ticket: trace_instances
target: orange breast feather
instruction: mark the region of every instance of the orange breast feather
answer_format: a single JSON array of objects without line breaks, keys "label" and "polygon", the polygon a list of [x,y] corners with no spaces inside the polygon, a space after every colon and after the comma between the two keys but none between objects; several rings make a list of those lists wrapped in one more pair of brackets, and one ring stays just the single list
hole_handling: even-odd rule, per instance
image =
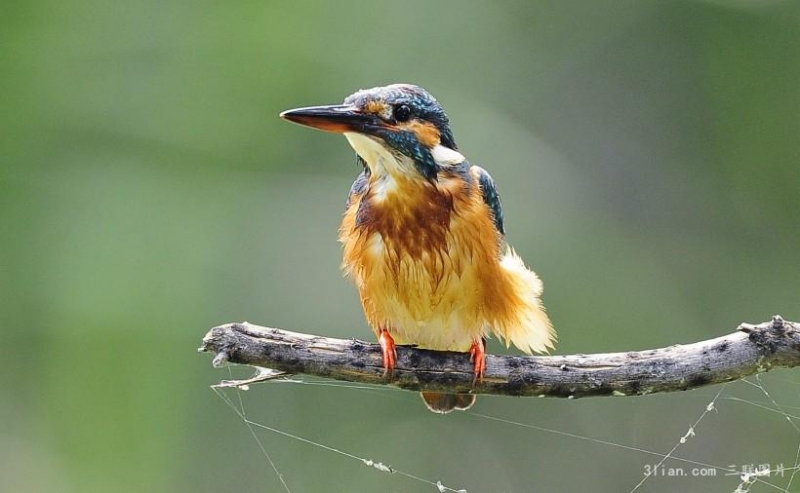
[{"label": "orange breast feather", "polygon": [[478,190],[466,186],[462,180],[453,178],[433,184],[425,181],[399,180],[393,193],[379,197],[370,186],[363,195],[351,202],[340,227],[340,240],[344,245],[343,270],[356,284],[368,323],[376,331],[387,329],[398,344],[415,344],[429,349],[467,351],[472,343],[491,332],[526,351],[543,351],[552,346],[554,334],[540,303],[541,283],[534,273],[528,270],[511,250],[501,252],[502,239]]}]

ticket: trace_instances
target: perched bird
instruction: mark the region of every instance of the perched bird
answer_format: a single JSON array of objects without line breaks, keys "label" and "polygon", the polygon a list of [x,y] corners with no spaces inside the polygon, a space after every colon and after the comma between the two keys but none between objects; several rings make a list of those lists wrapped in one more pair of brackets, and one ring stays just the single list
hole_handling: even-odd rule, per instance
[{"label": "perched bird", "polygon": [[[284,111],[281,117],[297,124],[343,134],[357,153],[357,162],[364,168],[351,187],[339,237],[344,246],[343,272],[355,282],[368,323],[374,330],[382,347],[384,368],[390,373],[396,362],[395,344],[412,344],[422,348],[471,353],[476,380],[485,372],[485,342],[490,332],[525,352],[545,352],[555,344],[555,332],[540,300],[543,284],[504,241],[503,211],[495,184],[485,169],[469,164],[456,145],[445,113],[435,98],[422,88],[405,83],[358,91],[346,98],[342,105],[308,107]],[[428,409],[440,413],[467,409],[476,401],[473,394],[421,393]]]}]

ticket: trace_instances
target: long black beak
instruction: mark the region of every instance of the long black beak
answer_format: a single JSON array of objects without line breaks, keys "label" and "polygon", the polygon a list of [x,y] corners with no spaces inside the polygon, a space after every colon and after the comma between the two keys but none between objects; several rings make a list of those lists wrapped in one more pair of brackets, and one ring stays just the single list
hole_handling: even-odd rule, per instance
[{"label": "long black beak", "polygon": [[379,117],[359,111],[354,105],[327,105],[294,109],[281,112],[280,117],[297,124],[313,128],[336,133],[354,132],[366,134],[375,134],[376,130],[387,125]]}]

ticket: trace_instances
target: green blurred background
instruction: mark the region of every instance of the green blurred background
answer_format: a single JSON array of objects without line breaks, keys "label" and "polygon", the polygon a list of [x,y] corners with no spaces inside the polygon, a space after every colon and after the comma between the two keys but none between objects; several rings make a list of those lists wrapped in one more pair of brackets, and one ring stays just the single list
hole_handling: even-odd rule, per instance
[{"label": "green blurred background", "polygon": [[[341,277],[336,233],[347,191],[358,170],[345,139],[286,124],[276,116],[285,108],[338,102],[359,88],[398,82],[414,82],[432,91],[449,113],[461,151],[494,174],[504,200],[510,242],[546,282],[545,301],[559,332],[558,354],[640,349],[698,340],[731,332],[741,321],[760,322],[777,313],[800,320],[800,3],[787,1],[623,2],[505,2],[10,1],[0,7],[0,401],[0,491],[281,491],[281,485],[245,425],[208,386],[231,375],[195,352],[209,326],[240,320],[332,336],[371,339],[354,289]],[[568,491],[630,491],[658,457],[461,413],[443,417],[428,413],[415,393],[277,384],[256,386],[242,396],[250,419],[471,492]],[[681,394],[621,399],[552,400],[482,397],[474,409],[480,413],[666,454],[719,390],[711,388]],[[761,390],[740,382],[730,386],[678,455],[719,466],[766,463],[793,465],[800,435],[782,415],[755,406],[772,406]],[[292,491],[436,491],[433,486],[376,471],[345,457],[269,432],[257,433]],[[651,478],[640,491],[733,491],[738,478]],[[799,404],[797,372],[783,370],[762,377],[765,390],[791,414]],[[772,482],[786,489],[789,474]],[[750,491],[776,491],[759,483]],[[506,351],[494,340],[490,352]]]}]

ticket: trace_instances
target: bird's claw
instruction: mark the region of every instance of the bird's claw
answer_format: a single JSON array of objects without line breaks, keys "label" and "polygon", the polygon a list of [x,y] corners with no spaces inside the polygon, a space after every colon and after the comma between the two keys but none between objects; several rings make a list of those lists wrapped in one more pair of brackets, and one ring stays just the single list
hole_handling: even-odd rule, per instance
[{"label": "bird's claw", "polygon": [[483,379],[486,368],[486,360],[485,345],[483,341],[474,341],[471,346],[470,351],[470,360],[474,365],[474,372],[473,385]]},{"label": "bird's claw", "polygon": [[395,367],[397,358],[394,340],[386,329],[381,329],[378,340],[382,350],[383,358],[384,376],[391,375]]}]

